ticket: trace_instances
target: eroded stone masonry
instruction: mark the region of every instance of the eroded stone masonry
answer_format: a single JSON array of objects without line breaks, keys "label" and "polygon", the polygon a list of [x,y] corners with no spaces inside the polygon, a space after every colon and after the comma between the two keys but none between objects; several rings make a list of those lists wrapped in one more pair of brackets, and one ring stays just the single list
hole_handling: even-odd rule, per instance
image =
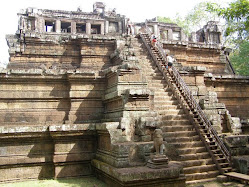
[{"label": "eroded stone masonry", "polygon": [[[175,24],[160,23],[153,19],[140,23],[133,23],[131,27],[132,35],[127,35],[128,19],[124,16],[116,13],[115,9],[107,12],[104,3],[98,2],[93,5],[93,12],[88,13],[80,11],[65,11],[28,8],[19,12],[18,30],[15,34],[6,36],[9,49],[10,61],[7,68],[0,71],[0,182],[34,179],[76,177],[95,175],[111,186],[149,186],[153,185],[172,186],[183,186],[187,183],[213,179],[220,173],[192,123],[191,115],[187,114],[181,101],[158,68],[141,38],[141,33],[146,33],[148,29],[160,38],[163,48],[175,58],[174,65],[223,141],[232,155],[234,167],[240,172],[248,174],[248,155],[249,95],[249,77],[236,76],[229,61],[229,50],[222,46],[221,31],[217,22],[209,22],[201,29],[187,38],[180,27]],[[157,154],[153,156],[153,146],[157,148]],[[154,134],[160,132],[159,136]]]}]

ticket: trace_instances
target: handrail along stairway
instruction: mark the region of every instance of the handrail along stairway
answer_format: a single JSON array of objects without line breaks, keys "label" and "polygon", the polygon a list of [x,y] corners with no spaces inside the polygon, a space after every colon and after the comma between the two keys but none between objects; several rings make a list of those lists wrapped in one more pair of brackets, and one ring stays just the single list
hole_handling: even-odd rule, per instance
[{"label": "handrail along stairway", "polygon": [[173,65],[170,72],[165,66],[167,62],[164,50],[161,43],[157,40],[156,48],[152,48],[150,44],[150,38],[152,33],[147,26],[146,29],[146,33],[140,33],[139,35],[149,52],[153,60],[156,64],[158,68],[163,74],[164,78],[173,89],[172,89],[175,94],[181,102],[180,102],[185,110],[187,110],[190,115],[188,116],[192,116],[190,120],[192,121],[196,130],[208,151],[217,167],[220,173],[223,174],[232,170],[231,163],[231,157],[229,152],[215,130],[205,114],[193,96],[192,93],[180,75],[177,69]]}]

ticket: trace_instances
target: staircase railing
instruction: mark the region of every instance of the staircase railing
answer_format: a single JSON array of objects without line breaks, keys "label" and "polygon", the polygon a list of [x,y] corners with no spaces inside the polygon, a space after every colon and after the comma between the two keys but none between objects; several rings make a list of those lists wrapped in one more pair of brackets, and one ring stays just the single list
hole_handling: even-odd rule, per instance
[{"label": "staircase railing", "polygon": [[[218,135],[216,130],[213,127],[211,123],[197,102],[192,94],[192,93],[180,75],[177,69],[173,66],[172,65],[172,69],[171,76],[175,78],[176,83],[182,90],[186,100],[189,105],[190,109],[195,112],[198,117],[199,120],[203,122],[203,123],[221,151],[229,163],[231,162],[231,157],[229,152],[223,142]],[[166,75],[165,71],[169,71],[165,68],[163,68],[163,65],[159,63],[154,54],[152,53],[151,48],[146,41],[144,37],[140,33],[140,35],[142,39],[153,59],[156,63],[158,67],[162,72],[165,77]],[[157,40],[156,46],[165,63],[167,63],[167,62],[164,50],[161,43]],[[150,37],[152,33],[151,32],[148,27],[146,27],[146,31],[149,37]]]}]

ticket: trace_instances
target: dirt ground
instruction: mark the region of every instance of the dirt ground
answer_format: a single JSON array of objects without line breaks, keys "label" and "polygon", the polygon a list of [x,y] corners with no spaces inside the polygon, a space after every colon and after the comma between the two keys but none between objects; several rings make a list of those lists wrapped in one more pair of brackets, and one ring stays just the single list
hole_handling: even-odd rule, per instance
[{"label": "dirt ground", "polygon": [[190,185],[187,185],[187,187],[249,187],[249,185],[243,184],[240,183],[235,181],[230,181],[232,182],[226,182],[222,183],[214,182],[202,183]]},{"label": "dirt ground", "polygon": [[81,178],[70,179],[52,180],[39,180],[27,181],[11,183],[3,184],[0,183],[0,187],[108,187],[106,184],[94,177],[85,177]]},{"label": "dirt ground", "polygon": [[[10,183],[2,184],[0,182],[0,187],[49,187],[98,187],[110,187],[104,183],[96,178],[94,177],[84,177],[82,178],[69,179],[53,180],[39,180],[27,181]],[[188,187],[249,187],[249,185],[242,184],[235,181],[229,182],[220,183],[213,181],[214,182],[201,183],[189,185],[185,186]]]}]

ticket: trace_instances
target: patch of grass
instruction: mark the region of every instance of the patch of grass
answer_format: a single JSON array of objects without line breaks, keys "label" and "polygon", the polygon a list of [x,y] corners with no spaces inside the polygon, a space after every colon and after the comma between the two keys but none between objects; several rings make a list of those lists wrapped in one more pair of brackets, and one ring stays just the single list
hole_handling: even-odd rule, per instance
[{"label": "patch of grass", "polygon": [[50,180],[41,180],[27,181],[10,183],[4,184],[0,184],[1,187],[83,187],[107,187],[107,185],[103,182],[94,177],[85,177],[83,178],[76,178],[68,179]]},{"label": "patch of grass", "polygon": [[221,183],[215,181],[211,181],[211,182],[200,183],[194,184],[186,185],[186,187],[201,187],[199,186],[208,187],[240,187],[244,186],[243,184],[239,183],[236,181],[227,182]]}]

